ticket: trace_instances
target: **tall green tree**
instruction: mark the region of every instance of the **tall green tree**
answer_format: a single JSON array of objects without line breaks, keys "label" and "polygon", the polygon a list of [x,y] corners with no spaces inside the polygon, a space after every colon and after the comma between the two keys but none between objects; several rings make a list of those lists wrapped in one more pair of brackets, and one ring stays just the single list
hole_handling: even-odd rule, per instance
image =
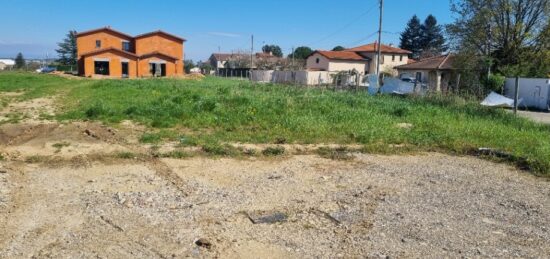
[{"label": "tall green tree", "polygon": [[332,51],[342,51],[346,49],[342,46],[337,46],[333,48]]},{"label": "tall green tree", "polygon": [[[463,55],[470,55],[465,59],[472,63],[482,64],[478,69],[491,67],[493,71],[500,72],[507,76],[546,76],[550,72],[538,69],[541,65],[548,50],[548,43],[544,35],[550,19],[550,0],[452,0],[451,10],[455,13],[456,20],[446,28],[450,37],[453,48]],[[535,57],[543,57],[539,63]]]},{"label": "tall green tree", "polygon": [[77,61],[77,55],[76,36],[77,32],[73,30],[70,30],[66,35],[62,42],[58,43],[58,49],[56,49],[56,53],[57,52],[59,57],[58,62],[64,65],[76,65]]},{"label": "tall green tree", "polygon": [[17,69],[21,69],[25,67],[25,60],[22,53],[20,52],[16,55],[14,68]]},{"label": "tall green tree", "polygon": [[278,57],[282,57],[283,55],[282,49],[277,45],[265,45],[262,47],[262,51],[265,53],[271,53],[275,56]]},{"label": "tall green tree", "polygon": [[413,59],[417,59],[421,56],[423,39],[422,38],[422,26],[419,18],[415,15],[408,21],[406,29],[401,33],[400,42],[400,48],[411,51]]},{"label": "tall green tree", "polygon": [[437,23],[437,19],[433,15],[429,15],[425,20],[421,27],[421,45],[422,51],[421,56],[426,57],[439,55],[447,50],[446,41],[443,32],[443,27]]},{"label": "tall green tree", "polygon": [[300,59],[305,60],[313,51],[312,49],[306,46],[301,46],[297,48],[296,47],[295,51],[288,56],[289,58]]},{"label": "tall green tree", "polygon": [[196,67],[196,65],[193,60],[184,60],[184,68],[186,73],[190,73],[190,70]]}]

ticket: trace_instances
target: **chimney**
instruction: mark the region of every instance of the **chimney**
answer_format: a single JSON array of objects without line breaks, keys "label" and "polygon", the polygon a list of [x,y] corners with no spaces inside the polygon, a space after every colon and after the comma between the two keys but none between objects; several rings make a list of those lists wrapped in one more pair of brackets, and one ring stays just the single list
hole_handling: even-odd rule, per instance
[{"label": "chimney", "polygon": [[392,43],[389,44],[390,47],[394,47],[394,44]]}]

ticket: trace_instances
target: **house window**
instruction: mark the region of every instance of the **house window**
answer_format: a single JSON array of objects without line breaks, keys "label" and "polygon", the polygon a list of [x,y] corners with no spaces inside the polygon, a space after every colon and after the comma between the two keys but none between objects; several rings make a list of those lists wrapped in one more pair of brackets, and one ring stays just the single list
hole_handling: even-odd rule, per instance
[{"label": "house window", "polygon": [[316,58],[316,64],[319,64],[320,63],[320,59],[318,58]]},{"label": "house window", "polygon": [[96,46],[96,48],[101,48],[101,40],[96,40],[95,44]]},{"label": "house window", "polygon": [[110,75],[109,68],[109,61],[94,61],[94,73],[97,75]]},{"label": "house window", "polygon": [[392,55],[392,62],[396,61],[395,60],[395,55]]},{"label": "house window", "polygon": [[400,61],[403,61],[403,55],[400,55]]},{"label": "house window", "polygon": [[381,62],[379,63],[384,64],[385,62],[385,55],[382,55],[381,58]]},{"label": "house window", "polygon": [[122,50],[129,52],[130,52],[130,42],[128,41],[123,41],[122,44]]}]

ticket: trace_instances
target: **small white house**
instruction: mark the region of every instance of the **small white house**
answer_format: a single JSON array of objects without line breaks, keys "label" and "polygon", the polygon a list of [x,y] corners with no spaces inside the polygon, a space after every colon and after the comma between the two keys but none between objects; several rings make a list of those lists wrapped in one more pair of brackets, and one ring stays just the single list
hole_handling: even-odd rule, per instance
[{"label": "small white house", "polygon": [[459,72],[457,68],[454,65],[455,56],[451,54],[444,55],[423,59],[416,62],[395,67],[401,77],[411,77],[422,83],[426,83],[431,91],[446,92],[456,87],[459,82],[458,78]]},{"label": "small white house", "polygon": [[335,72],[346,71],[350,71],[354,70],[359,72],[365,74],[369,72],[370,59],[362,56],[354,52],[340,51],[315,51],[308,57],[306,65],[307,69],[311,71],[326,71]]},{"label": "small white house", "polygon": [[339,51],[315,51],[308,57],[306,66],[308,70],[316,71],[317,70],[334,72],[347,71],[354,69],[364,74],[371,74],[376,72],[378,57],[378,47],[381,51],[380,64],[380,71],[392,74],[397,76],[397,71],[393,67],[407,64],[409,61],[408,55],[412,52],[388,45],[373,43]]},{"label": "small white house", "polygon": [[0,59],[0,70],[3,70],[7,68],[8,67],[14,66],[15,64],[15,60],[11,59]]}]

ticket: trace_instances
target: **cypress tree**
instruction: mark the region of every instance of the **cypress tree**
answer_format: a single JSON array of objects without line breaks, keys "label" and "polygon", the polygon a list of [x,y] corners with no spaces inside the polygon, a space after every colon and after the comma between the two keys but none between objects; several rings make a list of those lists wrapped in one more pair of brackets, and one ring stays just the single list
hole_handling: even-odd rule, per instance
[{"label": "cypress tree", "polygon": [[422,52],[421,56],[426,57],[439,55],[447,50],[446,42],[444,37],[443,32],[442,26],[437,24],[437,19],[433,15],[429,15],[426,19],[421,27],[422,34],[421,39]]},{"label": "cypress tree", "polygon": [[15,64],[14,68],[17,69],[21,69],[25,67],[25,60],[22,53],[20,52],[19,52],[16,57],[15,60]]},{"label": "cypress tree", "polygon": [[405,30],[401,33],[400,42],[400,48],[411,51],[413,59],[417,59],[420,57],[422,50],[422,26],[418,17],[415,14],[409,21]]}]

